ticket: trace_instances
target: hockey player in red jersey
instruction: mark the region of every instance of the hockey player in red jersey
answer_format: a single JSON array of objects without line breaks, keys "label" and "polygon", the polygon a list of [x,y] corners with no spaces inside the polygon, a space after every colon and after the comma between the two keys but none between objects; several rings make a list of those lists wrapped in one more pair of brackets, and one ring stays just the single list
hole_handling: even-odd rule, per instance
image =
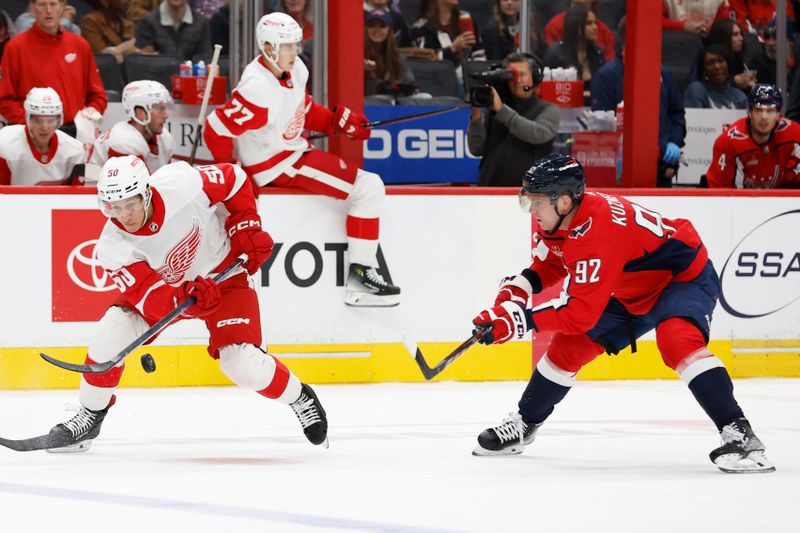
[{"label": "hockey player in red jersey", "polygon": [[[540,229],[531,266],[504,283],[493,306],[474,318],[476,331],[485,331],[480,341],[486,345],[521,338],[529,329],[556,331],[546,354],[541,358],[520,401],[518,413],[479,434],[475,455],[519,454],[534,438],[536,432],[575,383],[577,371],[605,351],[614,354],[635,342],[637,338],[654,328],[663,361],[679,374],[721,434],[723,444],[711,452],[710,459],[725,472],[766,472],[775,470],[764,454],[764,448],[733,396],[733,384],[722,362],[707,349],[711,316],[719,293],[719,280],[700,237],[689,220],[668,218],[619,196],[585,191],[585,175],[579,162],[569,156],[552,155],[537,161],[525,176],[520,194],[521,204],[537,218]],[[558,298],[529,307],[531,296],[561,281],[563,290]]]},{"label": "hockey player in red jersey", "polygon": [[709,187],[744,188],[800,188],[800,124],[781,116],[782,92],[774,86],[761,84],[754,87],[749,96],[748,115],[728,126],[715,141],[712,160],[706,175]]},{"label": "hockey player in red jersey", "polygon": [[114,124],[112,128],[104,133],[95,141],[90,159],[91,163],[101,166],[111,157],[118,157],[126,155],[135,155],[145,162],[150,172],[154,172],[171,161],[174,150],[174,138],[166,127],[169,117],[169,107],[172,103],[172,98],[164,85],[154,80],[138,80],[125,85],[122,94],[122,105],[130,120]]},{"label": "hockey player in red jersey", "polygon": [[86,155],[82,144],[74,138],[57,129],[63,123],[63,105],[58,93],[50,87],[44,88],[32,88],[27,95],[23,106],[25,110],[25,125],[8,125],[0,130],[0,185],[16,185],[20,186],[43,185],[55,185],[73,182],[76,178],[82,180]]},{"label": "hockey player in red jersey", "polygon": [[[96,245],[98,261],[116,283],[122,295],[101,319],[88,348],[87,364],[108,361],[190,295],[198,300],[180,317],[203,320],[210,334],[209,354],[220,362],[220,368],[235,384],[292,406],[309,441],[327,446],[327,421],[325,412],[311,387],[303,383],[276,358],[263,350],[258,296],[248,279],[272,253],[273,242],[269,234],[262,229],[253,194],[245,173],[236,165],[224,164],[193,167],[183,162],[166,165],[151,176],[143,162],[135,156],[110,158],[101,170],[98,185],[98,200],[102,211],[109,218]],[[115,400],[114,394],[124,369],[124,362],[104,373],[82,375],[80,389],[81,410],[70,420],[57,425],[50,431],[48,452],[86,451],[99,433],[102,422]],[[246,254],[248,259],[236,274],[217,284],[209,276],[227,266],[240,254]]]},{"label": "hockey player in red jersey", "polygon": [[294,19],[288,15],[276,12],[264,16],[257,25],[256,32],[261,54],[246,67],[239,83],[226,104],[209,115],[203,130],[204,139],[216,162],[238,161],[258,186],[271,185],[296,188],[349,201],[346,229],[350,267],[344,303],[355,306],[391,306],[399,304],[400,288],[386,281],[378,272],[377,252],[379,233],[379,217],[385,189],[380,176],[360,169],[334,155],[313,148],[301,132],[305,129],[331,134],[341,133],[362,141],[370,136],[366,116],[341,105],[328,109],[314,102],[305,90],[309,71],[298,56],[302,40],[302,30]]}]

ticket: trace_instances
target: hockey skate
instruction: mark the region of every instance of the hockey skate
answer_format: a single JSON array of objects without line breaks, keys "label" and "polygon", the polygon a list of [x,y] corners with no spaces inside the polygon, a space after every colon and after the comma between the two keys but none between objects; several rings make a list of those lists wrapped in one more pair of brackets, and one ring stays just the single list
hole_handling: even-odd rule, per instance
[{"label": "hockey skate", "polygon": [[378,272],[376,268],[353,263],[350,263],[349,272],[345,295],[345,304],[352,306],[379,307],[397,306],[400,302],[400,288],[387,282]]},{"label": "hockey skate", "polygon": [[775,466],[765,457],[765,447],[754,433],[747,418],[737,418],[723,428],[721,432],[722,445],[711,452],[709,456],[712,462],[722,471],[728,473],[760,473],[775,472]]},{"label": "hockey skate", "polygon": [[95,411],[81,407],[75,416],[66,422],[60,423],[53,427],[48,435],[49,442],[46,451],[50,453],[71,453],[88,451],[93,441],[99,434],[102,423],[111,406],[116,402],[113,395],[111,401],[105,409]]},{"label": "hockey skate", "polygon": [[525,446],[533,442],[536,433],[540,424],[526,424],[519,413],[511,413],[509,418],[504,419],[502,424],[485,430],[478,436],[478,445],[471,454],[477,456],[515,455],[522,453]]},{"label": "hockey skate", "polygon": [[321,404],[312,388],[306,384],[302,384],[300,396],[296,401],[290,404],[300,422],[307,439],[314,445],[318,445],[322,444],[327,449],[329,445],[327,435],[328,424],[326,414]]}]

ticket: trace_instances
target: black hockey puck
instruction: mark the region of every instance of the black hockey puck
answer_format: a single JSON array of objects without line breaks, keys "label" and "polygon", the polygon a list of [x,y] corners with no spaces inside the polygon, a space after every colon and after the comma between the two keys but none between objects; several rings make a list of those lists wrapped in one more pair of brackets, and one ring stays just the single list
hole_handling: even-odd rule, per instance
[{"label": "black hockey puck", "polygon": [[156,369],[156,365],[153,357],[149,354],[143,354],[141,357],[141,363],[143,368],[146,373],[153,373]]}]

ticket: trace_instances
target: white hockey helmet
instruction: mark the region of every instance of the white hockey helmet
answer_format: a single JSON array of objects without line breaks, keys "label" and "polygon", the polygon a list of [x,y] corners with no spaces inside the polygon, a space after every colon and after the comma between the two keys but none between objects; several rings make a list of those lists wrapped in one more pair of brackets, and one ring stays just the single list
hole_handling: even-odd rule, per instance
[{"label": "white hockey helmet", "polygon": [[[172,97],[164,85],[156,81],[150,80],[139,80],[128,83],[124,88],[122,94],[122,104],[128,116],[134,121],[143,126],[148,126],[151,119],[151,111],[153,105],[162,103],[169,104],[173,103]],[[146,116],[145,120],[137,119],[135,111],[136,107],[141,107],[146,111]]]},{"label": "white hockey helmet", "polygon": [[101,210],[106,217],[112,217],[110,202],[122,200],[141,195],[143,199],[145,211],[148,207],[152,196],[149,184],[150,174],[145,163],[139,157],[132,155],[109,158],[100,171],[97,185],[98,197],[98,202]]},{"label": "white hockey helmet", "polygon": [[28,93],[24,102],[24,107],[26,115],[26,122],[30,123],[32,115],[59,116],[59,127],[63,122],[63,107],[62,102],[57,92],[53,89],[49,87],[42,88],[40,87],[34,87]]},{"label": "white hockey helmet", "polygon": [[[256,28],[256,35],[258,47],[264,57],[278,69],[278,53],[282,44],[296,44],[299,48],[302,44],[303,32],[301,28],[294,18],[287,14],[279,12],[273,12],[262,17],[259,21]],[[267,43],[271,45],[272,51],[272,55],[267,53],[265,47]]]}]

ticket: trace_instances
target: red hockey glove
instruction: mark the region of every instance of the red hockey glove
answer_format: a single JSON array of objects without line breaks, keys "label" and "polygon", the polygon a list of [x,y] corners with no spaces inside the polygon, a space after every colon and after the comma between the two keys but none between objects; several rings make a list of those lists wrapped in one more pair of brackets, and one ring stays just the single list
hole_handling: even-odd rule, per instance
[{"label": "red hockey glove", "polygon": [[186,281],[176,289],[178,302],[179,303],[192,295],[197,301],[183,313],[193,317],[204,317],[212,313],[218,309],[222,303],[220,290],[218,285],[210,278],[206,278],[199,276],[193,281]]},{"label": "red hockey glove", "polygon": [[262,264],[270,257],[274,245],[274,241],[269,234],[261,229],[261,223],[259,219],[255,218],[249,218],[235,223],[228,228],[228,234],[230,238],[232,249],[237,256],[243,253],[248,255],[248,260],[244,266],[250,275],[254,275],[259,269]]},{"label": "red hockey glove", "polygon": [[[532,326],[523,307],[511,301],[506,301],[497,306],[483,311],[473,319],[473,324],[487,329],[478,342],[485,345],[496,344],[501,344],[513,339],[520,339]],[[477,333],[477,329],[473,333]]]},{"label": "red hockey glove", "polygon": [[340,132],[355,140],[365,140],[369,138],[371,134],[371,130],[365,127],[368,122],[367,117],[344,106],[340,105],[336,105],[332,110],[333,114],[331,126],[333,132]]},{"label": "red hockey glove", "polygon": [[538,293],[542,290],[541,282],[538,275],[532,269],[525,269],[522,274],[504,278],[500,283],[500,289],[495,301],[495,307],[505,301],[511,301],[520,305],[526,308],[531,294]]}]

